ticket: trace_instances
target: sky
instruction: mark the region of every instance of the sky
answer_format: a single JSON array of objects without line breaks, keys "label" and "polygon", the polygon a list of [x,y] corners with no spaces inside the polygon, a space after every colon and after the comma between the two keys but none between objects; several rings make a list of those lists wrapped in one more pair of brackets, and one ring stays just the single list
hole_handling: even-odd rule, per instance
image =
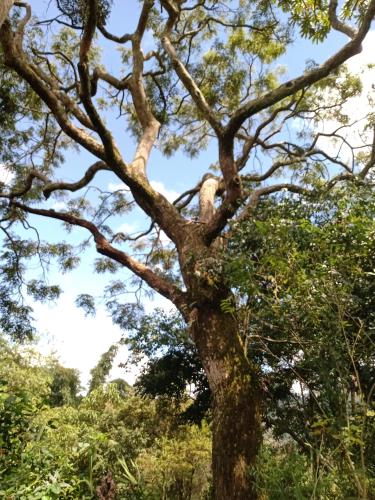
[{"label": "sky", "polygon": [[[117,326],[113,325],[103,306],[99,306],[95,317],[86,317],[83,311],[77,308],[73,302],[79,293],[100,294],[109,278],[93,274],[91,263],[96,256],[94,251],[89,251],[82,265],[77,270],[67,274],[62,274],[52,265],[48,280],[52,283],[58,283],[65,292],[55,304],[33,304],[35,322],[39,337],[38,348],[43,354],[55,353],[64,366],[76,368],[80,371],[83,384],[87,385],[90,376],[90,372],[104,352],[114,343],[119,341],[123,334]],[[216,152],[212,146],[195,159],[191,160],[178,153],[169,160],[163,159],[159,152],[154,151],[151,158],[149,172],[153,187],[172,200],[187,188],[194,186],[216,157]],[[301,39],[280,62],[288,67],[288,76],[295,76],[304,68],[306,60],[312,57],[321,61],[334,52],[336,47],[344,41],[342,35],[332,37],[322,46],[312,48],[311,43]],[[125,16],[125,7],[121,7],[122,15],[115,14],[111,19],[110,28],[114,33],[121,34],[130,29],[135,17],[131,1]],[[373,30],[364,45],[364,51],[350,61],[349,66],[357,73],[363,65],[374,62],[372,54],[375,43],[375,33]],[[87,153],[75,154],[66,156],[66,171],[68,179],[78,179],[81,165],[89,165],[92,159]],[[366,108],[365,95],[370,91],[374,80],[369,71],[364,76],[364,90],[362,98],[358,98],[348,105],[348,113],[357,119]],[[138,372],[136,367],[126,374],[117,364],[126,360],[127,356],[126,347],[120,347],[110,378],[122,377],[132,384]],[[37,223],[42,238],[58,240],[61,236],[61,227],[58,222],[39,219]],[[117,229],[129,233],[142,230],[144,221],[136,211],[132,216],[120,220]],[[144,304],[146,312],[151,312],[156,307],[171,308],[171,304],[162,297],[156,296],[152,299],[145,299]],[[116,72],[118,68],[118,57],[105,48],[103,56],[110,71]],[[119,189],[119,183],[115,176],[104,173],[101,183],[111,190]],[[33,9],[41,15],[45,14],[49,1],[35,0],[30,2]],[[109,125],[121,135],[120,122],[114,122]],[[50,205],[58,209],[63,207],[62,201],[52,200]],[[127,138],[123,146],[127,151],[135,147]],[[83,236],[83,229],[73,233],[73,239]],[[335,127],[335,123],[328,123],[327,127]],[[129,274],[124,270],[123,278],[127,278]],[[4,171],[0,169],[0,179],[4,175]],[[335,148],[332,143],[324,146]],[[69,242],[69,234],[63,238]],[[51,18],[51,9],[46,14]]]}]

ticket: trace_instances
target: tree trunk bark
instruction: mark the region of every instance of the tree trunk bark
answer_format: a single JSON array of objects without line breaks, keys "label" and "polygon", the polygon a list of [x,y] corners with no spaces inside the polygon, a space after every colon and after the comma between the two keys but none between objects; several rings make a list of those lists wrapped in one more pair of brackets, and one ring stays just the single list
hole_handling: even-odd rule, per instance
[{"label": "tree trunk bark", "polygon": [[238,332],[237,323],[233,316],[222,311],[219,304],[198,307],[196,318],[192,326],[192,333],[203,363],[213,397],[213,499],[218,500],[254,500],[258,498],[251,469],[255,464],[261,442],[261,393],[257,371],[247,359]]},{"label": "tree trunk bark", "polygon": [[1,0],[0,3],[0,27],[1,27],[3,23],[8,16],[9,12],[11,8],[15,2],[14,0]]}]

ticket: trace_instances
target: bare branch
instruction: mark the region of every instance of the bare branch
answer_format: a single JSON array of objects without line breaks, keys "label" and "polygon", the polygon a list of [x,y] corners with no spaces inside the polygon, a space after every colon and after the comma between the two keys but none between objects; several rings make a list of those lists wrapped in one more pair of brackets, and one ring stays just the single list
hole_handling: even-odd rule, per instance
[{"label": "bare branch", "polygon": [[104,26],[100,25],[98,27],[99,30],[105,38],[112,41],[117,43],[122,44],[126,43],[132,40],[132,35],[130,34],[124,34],[123,36],[119,37],[108,32]]},{"label": "bare branch", "polygon": [[[291,107],[296,103],[295,96],[293,96],[289,103],[274,110],[266,120],[259,124],[253,136],[242,136],[242,134],[237,134],[236,137],[244,140],[244,144],[241,156],[236,160],[236,164],[238,171],[245,167],[247,161],[251,151],[254,145],[261,144],[259,137],[262,131],[275,120],[277,116],[281,113],[286,111],[290,111]],[[287,117],[282,121],[285,121],[289,118]]]},{"label": "bare branch", "polygon": [[[208,16],[205,20],[205,21],[208,25],[210,22],[220,24],[221,26],[233,28],[246,28],[252,31],[257,31],[261,32],[265,30],[270,28],[274,28],[276,26],[276,22],[273,22],[272,24],[262,27],[257,26],[246,23],[230,23],[214,17]],[[186,9],[181,9],[184,10]]]},{"label": "bare branch", "polygon": [[200,215],[200,221],[206,223],[211,219],[215,212],[215,207],[214,203],[216,194],[219,188],[220,183],[219,178],[211,174],[207,174],[202,181],[201,186],[199,193]]},{"label": "bare branch", "polygon": [[22,44],[22,40],[24,33],[25,28],[31,17],[31,8],[29,4],[25,2],[14,2],[14,5],[21,7],[23,7],[26,11],[25,15],[19,22],[17,28],[16,34],[17,42]]},{"label": "bare branch", "polygon": [[36,170],[31,170],[28,174],[23,185],[20,189],[6,193],[0,193],[0,198],[6,198],[13,201],[15,198],[19,198],[29,192],[32,187],[32,185],[35,178],[43,182],[44,186],[42,191],[46,199],[48,199],[53,191],[66,190],[73,192],[77,191],[88,185],[89,183],[94,177],[98,171],[105,170],[110,170],[104,162],[98,161],[89,167],[82,178],[78,181],[73,183],[69,183],[61,181],[59,182],[50,182],[47,176]]},{"label": "bare branch", "polygon": [[[195,196],[200,190],[201,184],[200,182],[197,186],[191,189],[186,191],[179,196],[178,198],[173,201],[173,205],[178,206],[176,207],[180,210],[188,205]],[[182,202],[182,201],[185,197],[187,199],[186,200]]]},{"label": "bare branch", "polygon": [[39,172],[35,170],[33,170],[29,172],[29,173],[22,188],[19,189],[8,194],[2,193],[1,192],[0,197],[4,198],[8,198],[11,200],[15,198],[20,197],[24,195],[31,189],[32,185],[34,179],[38,179],[44,183],[48,182],[48,180],[46,176]]},{"label": "bare branch", "polygon": [[99,78],[109,84],[118,90],[124,90],[130,88],[129,81],[129,77],[124,78],[120,80],[115,77],[102,69],[103,68],[95,68],[93,75],[91,79],[91,92],[93,96],[92,88],[96,86]]},{"label": "bare branch", "polygon": [[48,199],[52,192],[60,190],[67,190],[73,192],[77,191],[82,188],[88,185],[95,176],[97,172],[104,170],[110,170],[106,163],[99,161],[89,167],[86,171],[83,177],[78,181],[74,183],[60,182],[49,182],[43,189],[43,193],[46,199]]},{"label": "bare branch", "polygon": [[333,28],[337,31],[341,32],[347,35],[348,37],[353,39],[357,33],[355,29],[338,19],[337,14],[338,0],[331,0],[329,6],[328,15],[329,13],[329,19]]},{"label": "bare branch", "polygon": [[[80,46],[78,69],[81,83],[80,94],[81,99],[87,113],[95,127],[102,141],[106,155],[107,161],[112,165],[116,165],[116,169],[121,171],[121,175],[125,169],[120,152],[114,142],[112,135],[104,124],[91,98],[91,81],[88,67],[89,57],[89,53],[95,33],[97,22],[97,16],[98,4],[97,0],[89,0],[87,3],[87,16],[85,20],[84,28]],[[122,163],[122,168],[118,168]]]}]

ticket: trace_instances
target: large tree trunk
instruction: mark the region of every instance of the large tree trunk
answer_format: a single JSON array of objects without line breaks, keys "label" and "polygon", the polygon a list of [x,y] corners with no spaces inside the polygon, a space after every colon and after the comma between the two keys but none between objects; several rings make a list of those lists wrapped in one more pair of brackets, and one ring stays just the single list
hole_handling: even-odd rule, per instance
[{"label": "large tree trunk", "polygon": [[202,360],[213,396],[213,484],[215,500],[252,500],[258,498],[250,469],[255,465],[261,441],[261,402],[259,380],[256,371],[248,361],[241,344],[236,321],[230,314],[225,314],[220,308],[219,304],[206,304],[197,308],[197,314],[193,326],[193,336]]}]

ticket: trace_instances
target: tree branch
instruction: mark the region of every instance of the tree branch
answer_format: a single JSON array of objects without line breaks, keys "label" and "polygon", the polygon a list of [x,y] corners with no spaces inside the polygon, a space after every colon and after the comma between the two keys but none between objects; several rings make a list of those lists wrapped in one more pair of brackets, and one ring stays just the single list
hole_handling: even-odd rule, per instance
[{"label": "tree branch", "polygon": [[13,33],[10,24],[6,20],[0,30],[0,39],[4,54],[4,61],[7,66],[15,70],[18,75],[25,80],[41,99],[45,102],[52,112],[62,130],[70,137],[100,159],[105,160],[104,148],[99,142],[94,139],[85,131],[74,125],[69,119],[63,103],[52,89],[48,87],[32,65],[28,61],[24,52],[19,50],[15,43]]},{"label": "tree branch", "polygon": [[338,0],[331,0],[329,6],[328,15],[329,13],[329,19],[333,28],[337,31],[341,32],[347,35],[348,37],[353,39],[356,35],[356,30],[350,26],[344,23],[338,19],[337,14]]},{"label": "tree branch", "polygon": [[119,37],[108,32],[104,26],[98,24],[98,28],[102,35],[109,40],[117,43],[122,44],[126,43],[132,40],[132,34],[124,34],[123,36]]},{"label": "tree branch", "polygon": [[222,133],[222,126],[216,117],[214,112],[207,102],[203,94],[185,66],[178,57],[170,38],[171,31],[178,17],[179,12],[175,5],[168,0],[162,0],[162,4],[166,9],[169,15],[169,19],[161,41],[162,41],[163,46],[170,58],[173,66],[176,72],[199,110],[210,124],[219,137]]},{"label": "tree branch", "polygon": [[106,160],[111,166],[115,166],[116,170],[120,170],[122,175],[125,169],[120,152],[114,142],[112,135],[104,124],[91,98],[91,81],[88,68],[89,58],[89,54],[95,33],[97,21],[98,0],[88,0],[87,5],[87,15],[85,20],[83,33],[80,45],[78,69],[81,83],[80,90],[80,96],[85,109],[102,141],[106,155]]},{"label": "tree branch", "polygon": [[110,170],[106,163],[99,161],[89,167],[86,171],[83,177],[78,181],[74,183],[60,182],[48,182],[43,189],[43,193],[46,199],[50,198],[51,193],[58,190],[68,190],[74,192],[88,185],[94,177],[96,173],[102,170]]},{"label": "tree branch", "polygon": [[370,158],[362,170],[358,175],[359,178],[363,180],[367,175],[371,169],[375,167],[375,125],[373,128],[373,138],[371,148]]},{"label": "tree branch", "polygon": [[143,280],[153,289],[174,303],[179,310],[185,315],[187,311],[186,293],[181,291],[177,286],[172,283],[166,278],[154,273],[152,270],[126,253],[112,246],[109,242],[99,230],[96,225],[89,221],[67,213],[57,212],[50,209],[38,209],[13,201],[11,205],[25,212],[62,221],[69,224],[87,229],[90,232],[94,239],[98,253],[112,259],[126,267]]},{"label": "tree branch", "polygon": [[[64,104],[54,90],[49,87],[37,71],[29,62],[24,52],[15,44],[12,29],[7,20],[0,29],[0,39],[4,53],[5,63],[22,77],[40,97],[51,110],[62,130],[76,142],[108,165],[111,170],[130,188],[137,203],[165,232],[171,240],[175,242],[183,237],[183,227],[186,222],[175,207],[163,196],[152,188],[145,174],[145,166],[156,138],[159,124],[152,114],[142,82],[143,55],[140,49],[140,38],[145,28],[145,17],[141,17],[136,36],[135,47],[139,54],[135,58],[132,86],[132,93],[139,117],[144,130],[133,161],[129,166],[125,164],[119,151],[113,142],[113,138],[102,122],[100,117],[91,100],[90,92],[91,88],[88,70],[88,54],[95,27],[95,17],[91,10],[95,8],[95,0],[90,0],[90,8],[83,38],[80,47],[80,58],[79,67],[81,82],[81,98],[93,126],[100,136],[102,143],[94,139],[84,130],[79,128],[70,121]],[[148,2],[144,9],[151,9]]]},{"label": "tree branch", "polygon": [[199,195],[200,221],[206,223],[212,218],[215,212],[215,207],[214,203],[216,194],[219,188],[220,182],[219,178],[211,174],[207,174],[203,179],[201,185]]},{"label": "tree branch", "polygon": [[371,0],[363,19],[359,29],[351,41],[344,46],[335,54],[319,66],[307,72],[300,76],[289,81],[268,93],[256,99],[251,100],[238,109],[231,117],[224,131],[224,136],[229,139],[234,137],[244,121],[259,112],[294,94],[298,91],[317,82],[326,77],[334,70],[354,55],[360,53],[362,49],[361,45],[371,26],[371,23],[375,15],[375,0]]}]

